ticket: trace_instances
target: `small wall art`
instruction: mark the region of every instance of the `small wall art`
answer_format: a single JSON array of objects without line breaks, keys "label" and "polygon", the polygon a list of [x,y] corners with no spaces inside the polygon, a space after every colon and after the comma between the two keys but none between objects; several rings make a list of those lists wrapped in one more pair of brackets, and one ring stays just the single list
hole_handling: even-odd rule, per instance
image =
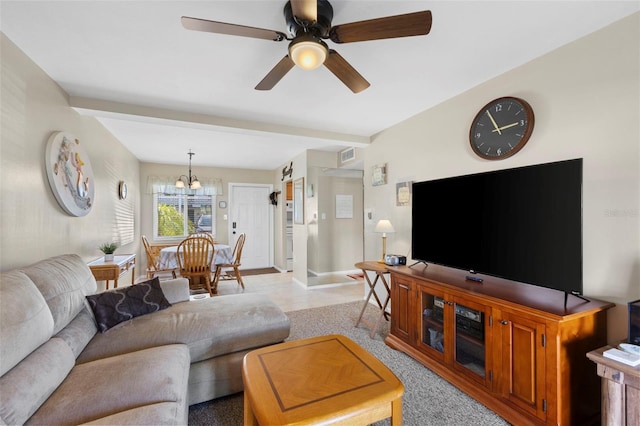
[{"label": "small wall art", "polygon": [[372,171],[372,186],[378,186],[383,185],[387,183],[387,175],[386,171],[387,167],[386,163],[382,164],[378,164],[373,166]]},{"label": "small wall art", "polygon": [[95,183],[92,168],[88,156],[78,138],[68,133],[59,131],[52,134],[47,143],[45,155],[45,160],[47,175],[51,189],[56,199],[64,211],[70,215],[78,217],[87,215],[91,210],[94,201]]},{"label": "small wall art", "polygon": [[408,181],[406,182],[400,182],[396,183],[396,206],[411,206],[412,185],[413,181]]},{"label": "small wall art", "polygon": [[338,219],[349,219],[353,218],[353,195],[342,195],[338,194],[334,197],[336,198],[335,205],[336,209],[335,216]]}]

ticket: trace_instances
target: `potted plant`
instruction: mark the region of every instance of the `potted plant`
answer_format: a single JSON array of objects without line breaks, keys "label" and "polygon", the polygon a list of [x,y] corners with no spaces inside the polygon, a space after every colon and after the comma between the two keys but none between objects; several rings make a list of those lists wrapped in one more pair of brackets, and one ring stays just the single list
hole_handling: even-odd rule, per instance
[{"label": "potted plant", "polygon": [[114,253],[118,246],[118,244],[113,242],[111,243],[104,243],[99,246],[99,250],[103,252],[105,254],[104,259],[106,261],[113,261],[114,259]]}]

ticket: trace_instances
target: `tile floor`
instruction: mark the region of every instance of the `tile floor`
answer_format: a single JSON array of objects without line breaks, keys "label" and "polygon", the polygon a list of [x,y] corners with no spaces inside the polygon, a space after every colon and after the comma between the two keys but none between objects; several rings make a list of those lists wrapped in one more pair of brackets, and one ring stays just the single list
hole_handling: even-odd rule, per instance
[{"label": "tile floor", "polygon": [[[246,276],[242,278],[245,284],[245,293],[263,293],[279,306],[285,312],[363,300],[365,297],[363,280],[357,281],[344,275],[313,277],[308,279],[316,285],[312,287],[306,287],[293,281],[291,272]],[[218,286],[218,295],[242,293],[242,288],[234,281],[221,281]]]}]

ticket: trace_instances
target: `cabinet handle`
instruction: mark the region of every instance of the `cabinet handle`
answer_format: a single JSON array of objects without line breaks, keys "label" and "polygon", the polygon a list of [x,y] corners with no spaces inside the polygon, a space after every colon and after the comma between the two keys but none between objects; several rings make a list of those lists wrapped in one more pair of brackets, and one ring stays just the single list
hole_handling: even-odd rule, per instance
[{"label": "cabinet handle", "polygon": [[454,303],[450,301],[447,301],[446,304],[450,306],[454,305]]},{"label": "cabinet handle", "polygon": [[504,320],[502,320],[499,322],[503,325],[508,325],[508,321]]}]

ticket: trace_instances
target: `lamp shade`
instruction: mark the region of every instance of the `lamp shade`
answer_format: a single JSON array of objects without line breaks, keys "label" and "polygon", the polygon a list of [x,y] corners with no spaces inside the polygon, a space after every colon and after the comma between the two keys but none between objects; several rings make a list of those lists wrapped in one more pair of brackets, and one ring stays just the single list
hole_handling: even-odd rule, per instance
[{"label": "lamp shade", "polygon": [[183,180],[182,179],[178,179],[175,184],[175,187],[179,189],[181,189],[185,188],[185,184]]},{"label": "lamp shade", "polygon": [[300,40],[294,40],[289,46],[289,54],[294,63],[301,68],[307,70],[312,70],[317,68],[323,64],[328,54],[328,49],[324,43],[311,37],[301,37]]},{"label": "lamp shade", "polygon": [[375,232],[384,234],[387,233],[391,233],[395,232],[393,226],[389,220],[383,219],[384,220],[379,220],[375,228]]}]

